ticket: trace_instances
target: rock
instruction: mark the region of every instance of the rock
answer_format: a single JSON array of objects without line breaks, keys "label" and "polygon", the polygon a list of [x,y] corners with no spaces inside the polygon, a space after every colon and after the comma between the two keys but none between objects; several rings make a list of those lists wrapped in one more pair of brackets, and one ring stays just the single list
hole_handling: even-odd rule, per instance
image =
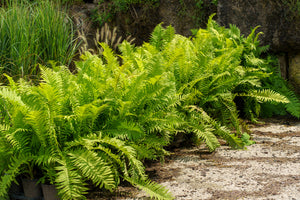
[{"label": "rock", "polygon": [[193,0],[161,0],[158,9],[158,13],[160,17],[160,21],[166,26],[171,25],[176,29],[176,33],[186,36],[191,36],[191,29],[204,28],[206,27],[207,21],[210,15],[217,12],[217,5],[213,4],[211,0],[202,0],[202,4],[197,6],[197,1]]},{"label": "rock", "polygon": [[278,58],[279,65],[280,67],[281,77],[285,79],[288,79],[288,69],[289,65],[288,62],[288,58],[287,54],[281,53],[283,54],[281,54],[277,56]]},{"label": "rock", "polygon": [[246,36],[251,32],[251,29],[257,26],[262,26],[256,31],[265,33],[259,37],[262,45],[270,45],[270,50],[273,52],[278,54],[282,77],[289,79],[291,83],[295,88],[296,92],[300,93],[300,14],[299,10],[300,8],[299,1],[273,0],[272,1],[260,0],[218,0],[218,24],[228,27],[230,24],[234,24],[240,28],[242,34]]},{"label": "rock", "polygon": [[[190,29],[194,28],[193,25],[193,19],[189,16],[194,15],[195,11],[194,2],[189,2],[192,0],[182,1],[184,3],[181,3],[187,6],[184,8],[178,0],[164,0],[160,2],[160,4],[159,9],[158,7],[160,19],[164,26],[172,25],[175,29],[177,33],[187,36],[191,35]],[[185,12],[183,10],[185,9]]]},{"label": "rock", "polygon": [[285,52],[300,51],[300,13],[291,1],[279,0],[265,1],[267,0],[219,0],[218,9],[218,21],[220,25],[228,26],[230,24],[236,24],[240,29],[242,34],[247,35],[251,32],[250,28],[253,28],[257,26],[262,26],[257,30],[265,34],[259,37],[263,45],[270,45],[271,50],[275,52]]},{"label": "rock", "polygon": [[292,84],[296,90],[297,93],[300,94],[300,61],[300,53],[297,54],[289,56],[289,79]]}]

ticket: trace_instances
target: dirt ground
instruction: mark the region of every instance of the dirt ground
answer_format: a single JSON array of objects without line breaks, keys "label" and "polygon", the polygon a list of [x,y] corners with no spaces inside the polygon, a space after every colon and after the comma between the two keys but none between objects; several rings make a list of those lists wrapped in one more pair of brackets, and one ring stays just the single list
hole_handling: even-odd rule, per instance
[{"label": "dirt ground", "polygon": [[[219,199],[226,200],[300,200],[300,121],[285,119],[271,119],[255,125],[249,125],[252,134],[251,135],[256,144],[247,147],[247,150],[232,150],[226,146],[222,146],[213,153],[209,153],[205,147],[181,148],[175,149],[172,155],[166,159],[165,164],[155,163],[146,169],[151,179],[163,185],[171,191],[176,200],[215,200]],[[138,199],[147,199],[144,193],[133,188],[121,187],[115,197],[93,198],[96,199],[125,199],[129,200]]]}]

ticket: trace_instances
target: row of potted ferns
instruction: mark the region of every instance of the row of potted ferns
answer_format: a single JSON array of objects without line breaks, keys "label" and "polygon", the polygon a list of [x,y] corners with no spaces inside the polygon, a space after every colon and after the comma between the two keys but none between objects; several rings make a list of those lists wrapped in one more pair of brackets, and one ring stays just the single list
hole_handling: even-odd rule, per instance
[{"label": "row of potted ferns", "polygon": [[47,200],[59,200],[58,194],[56,189],[54,185],[44,184],[39,183],[38,180],[25,179],[21,179],[22,184],[16,185],[18,184],[13,184],[10,190],[10,193],[11,199],[21,199],[40,200],[42,199]]}]

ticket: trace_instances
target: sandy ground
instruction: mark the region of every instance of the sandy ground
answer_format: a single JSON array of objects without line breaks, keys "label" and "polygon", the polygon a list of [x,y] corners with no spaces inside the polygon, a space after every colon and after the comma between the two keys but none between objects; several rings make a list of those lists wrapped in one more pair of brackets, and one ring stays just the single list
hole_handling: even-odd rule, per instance
[{"label": "sandy ground", "polygon": [[[209,153],[206,148],[202,147],[186,148],[175,149],[174,152],[163,165],[159,163],[154,163],[147,170],[151,179],[163,185],[169,189],[177,200],[215,200],[219,199],[226,200],[300,200],[300,121],[278,120],[274,119],[263,122],[263,124],[250,126],[252,133],[251,135],[256,144],[247,147],[247,150],[232,150],[226,146],[223,146],[213,153]],[[132,188],[120,188],[119,194],[123,193],[122,197],[111,197],[108,199],[148,199],[143,192],[139,192]],[[128,194],[132,197],[124,197],[123,194]]]}]

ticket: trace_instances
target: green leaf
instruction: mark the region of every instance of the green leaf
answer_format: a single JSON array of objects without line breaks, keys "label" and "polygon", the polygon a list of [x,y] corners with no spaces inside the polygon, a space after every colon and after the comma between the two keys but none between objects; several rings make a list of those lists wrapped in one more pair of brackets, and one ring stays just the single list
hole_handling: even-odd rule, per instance
[{"label": "green leaf", "polygon": [[246,146],[249,146],[256,143],[256,142],[250,139],[250,135],[246,133],[244,133],[243,135],[242,133],[241,139]]}]

